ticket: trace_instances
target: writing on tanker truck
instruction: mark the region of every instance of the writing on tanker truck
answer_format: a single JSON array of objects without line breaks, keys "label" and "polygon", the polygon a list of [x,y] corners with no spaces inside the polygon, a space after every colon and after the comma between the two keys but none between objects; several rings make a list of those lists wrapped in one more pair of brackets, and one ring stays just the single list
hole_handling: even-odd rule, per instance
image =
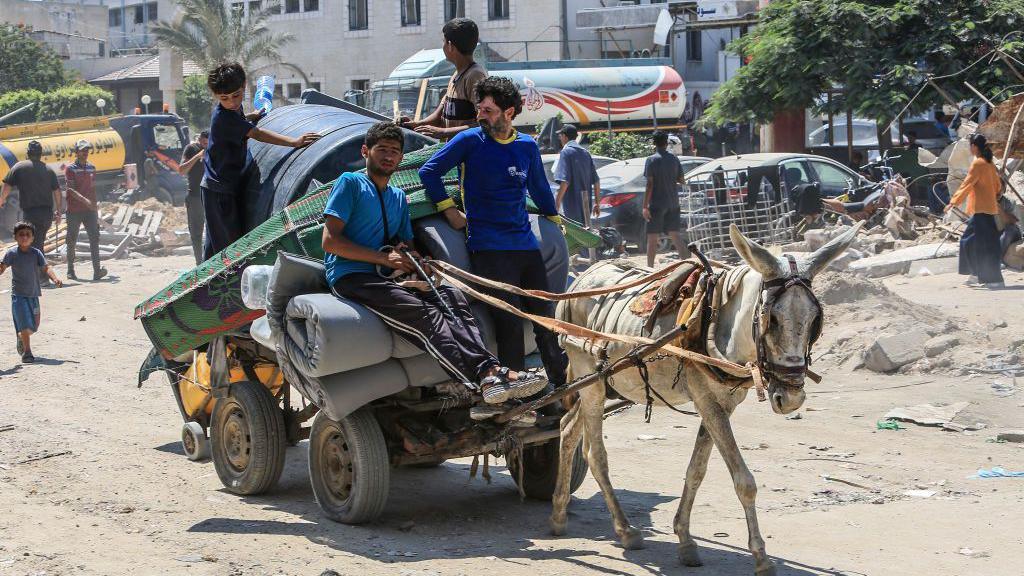
[{"label": "writing on tanker truck", "polygon": [[[682,78],[670,65],[669,58],[644,58],[515,62],[487,62],[484,51],[478,48],[475,59],[492,75],[508,77],[518,86],[524,99],[524,110],[515,120],[516,127],[527,131],[560,113],[565,121],[577,124],[584,131],[605,129],[609,122],[618,129],[633,127],[650,129],[655,124],[664,129],[677,128],[686,103],[685,90]],[[449,79],[455,71],[454,65],[446,60],[441,49],[420,50],[400,64],[386,79],[374,82],[366,92],[353,91],[346,94],[346,100],[390,117],[397,101],[399,113],[412,118],[427,116],[435,109],[447,90]]]},{"label": "writing on tanker truck", "polygon": [[42,160],[61,177],[67,165],[75,161],[74,144],[80,140],[87,140],[93,147],[89,160],[96,168],[98,191],[102,194],[111,190],[124,181],[125,165],[135,165],[139,186],[145,185],[148,176],[143,168],[145,161],[152,158],[156,173],[155,189],[160,189],[178,203],[187,193],[187,180],[177,172],[179,157],[188,140],[188,132],[183,120],[175,114],[134,115],[90,117],[15,125],[0,128],[0,180],[18,161],[25,160],[28,142],[36,140],[43,146]]}]

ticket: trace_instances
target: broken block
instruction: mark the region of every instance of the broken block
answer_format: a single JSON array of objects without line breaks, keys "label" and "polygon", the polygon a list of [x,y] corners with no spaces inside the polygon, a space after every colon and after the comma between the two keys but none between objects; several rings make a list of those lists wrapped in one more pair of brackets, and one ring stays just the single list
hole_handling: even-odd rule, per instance
[{"label": "broken block", "polygon": [[885,373],[894,371],[905,365],[925,357],[924,345],[930,338],[926,330],[914,328],[898,334],[879,336],[864,353],[864,365],[872,371]]},{"label": "broken block", "polygon": [[925,342],[924,347],[925,355],[930,358],[937,356],[949,349],[959,345],[960,341],[958,337],[954,335],[948,334],[934,337]]}]

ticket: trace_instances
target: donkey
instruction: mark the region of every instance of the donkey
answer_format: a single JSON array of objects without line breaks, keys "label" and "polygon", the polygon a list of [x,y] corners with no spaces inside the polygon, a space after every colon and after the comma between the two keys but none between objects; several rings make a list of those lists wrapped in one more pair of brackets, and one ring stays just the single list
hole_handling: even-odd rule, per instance
[{"label": "donkey", "polygon": [[[562,535],[566,529],[572,455],[582,438],[589,466],[611,513],[615,532],[626,550],[643,547],[641,531],[631,526],[612,490],[602,432],[606,386],[624,398],[640,404],[655,397],[654,406],[669,404],[675,406],[693,401],[701,419],[673,529],[679,539],[678,558],[685,566],[701,566],[697,545],[690,534],[690,516],[695,496],[705,474],[713,443],[727,465],[747,521],[749,546],[758,576],[776,574],[760,533],[755,508],[756,483],[739,450],[728,419],[749,389],[719,382],[708,369],[671,357],[658,359],[648,364],[648,380],[654,396],[649,395],[638,370],[627,370],[581,390],[579,399],[561,419],[560,460],[550,523],[553,534]],[[822,311],[810,288],[810,280],[848,247],[859,229],[858,225],[808,256],[779,258],[744,236],[734,224],[729,231],[734,245],[746,264],[730,271],[722,280],[730,296],[723,299],[716,322],[708,327],[709,353],[741,365],[757,363],[765,374],[773,412],[784,415],[798,409],[805,400],[803,387],[811,345],[821,329]],[[641,287],[610,296],[562,301],[555,314],[561,320],[600,331],[635,336],[643,335],[645,320],[622,309],[636,297]],[[572,375],[586,375],[598,370],[597,352],[605,343],[564,338]],[[572,284],[572,292],[618,283],[624,271],[613,263],[601,263],[589,269]],[[675,316],[670,314],[658,319],[649,336],[654,339],[675,327]],[[606,352],[609,362],[625,356],[631,346],[610,342]]]}]

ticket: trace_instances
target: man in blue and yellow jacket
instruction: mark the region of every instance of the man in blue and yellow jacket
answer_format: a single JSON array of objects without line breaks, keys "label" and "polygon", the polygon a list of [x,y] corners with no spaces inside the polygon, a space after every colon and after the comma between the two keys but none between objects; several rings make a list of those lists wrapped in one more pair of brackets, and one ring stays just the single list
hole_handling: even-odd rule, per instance
[{"label": "man in blue and yellow jacket", "polygon": [[[489,77],[478,84],[475,90],[478,127],[465,130],[454,137],[423,166],[419,173],[428,195],[455,229],[467,229],[467,244],[474,273],[484,277],[528,289],[551,290],[538,241],[532,232],[526,208],[526,194],[530,195],[542,214],[560,224],[554,196],[545,176],[538,146],[530,136],[517,133],[511,122],[522,109],[522,101],[519,91],[511,81],[502,77]],[[516,371],[525,369],[525,350],[522,320],[508,312],[492,309],[500,363]],[[567,359],[554,334],[541,326],[534,325],[535,337],[549,381],[556,386],[565,385]],[[494,295],[522,310],[536,315],[553,316],[553,303],[496,291]],[[457,165],[460,170],[465,214],[459,211],[444,189],[442,177]]]}]

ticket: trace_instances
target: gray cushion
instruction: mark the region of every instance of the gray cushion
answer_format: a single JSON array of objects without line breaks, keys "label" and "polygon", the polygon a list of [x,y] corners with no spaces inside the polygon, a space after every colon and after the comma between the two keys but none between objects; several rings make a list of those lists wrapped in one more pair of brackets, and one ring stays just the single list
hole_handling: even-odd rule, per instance
[{"label": "gray cushion", "polygon": [[283,328],[287,306],[292,297],[307,294],[330,292],[326,280],[324,265],[322,261],[300,256],[282,251],[278,253],[276,262],[269,281],[267,297],[267,317],[272,329],[279,330]]},{"label": "gray cushion", "polygon": [[392,356],[393,349],[392,332],[375,314],[363,306],[327,293],[294,296],[287,305],[286,332],[301,351],[302,359],[298,359],[298,369],[309,376],[321,376],[361,368],[383,362]]},{"label": "gray cushion", "polygon": [[389,360],[375,365],[326,376],[319,379],[330,400],[331,407],[330,416],[339,420],[370,402],[401,391],[409,385],[406,373],[398,360]]}]

